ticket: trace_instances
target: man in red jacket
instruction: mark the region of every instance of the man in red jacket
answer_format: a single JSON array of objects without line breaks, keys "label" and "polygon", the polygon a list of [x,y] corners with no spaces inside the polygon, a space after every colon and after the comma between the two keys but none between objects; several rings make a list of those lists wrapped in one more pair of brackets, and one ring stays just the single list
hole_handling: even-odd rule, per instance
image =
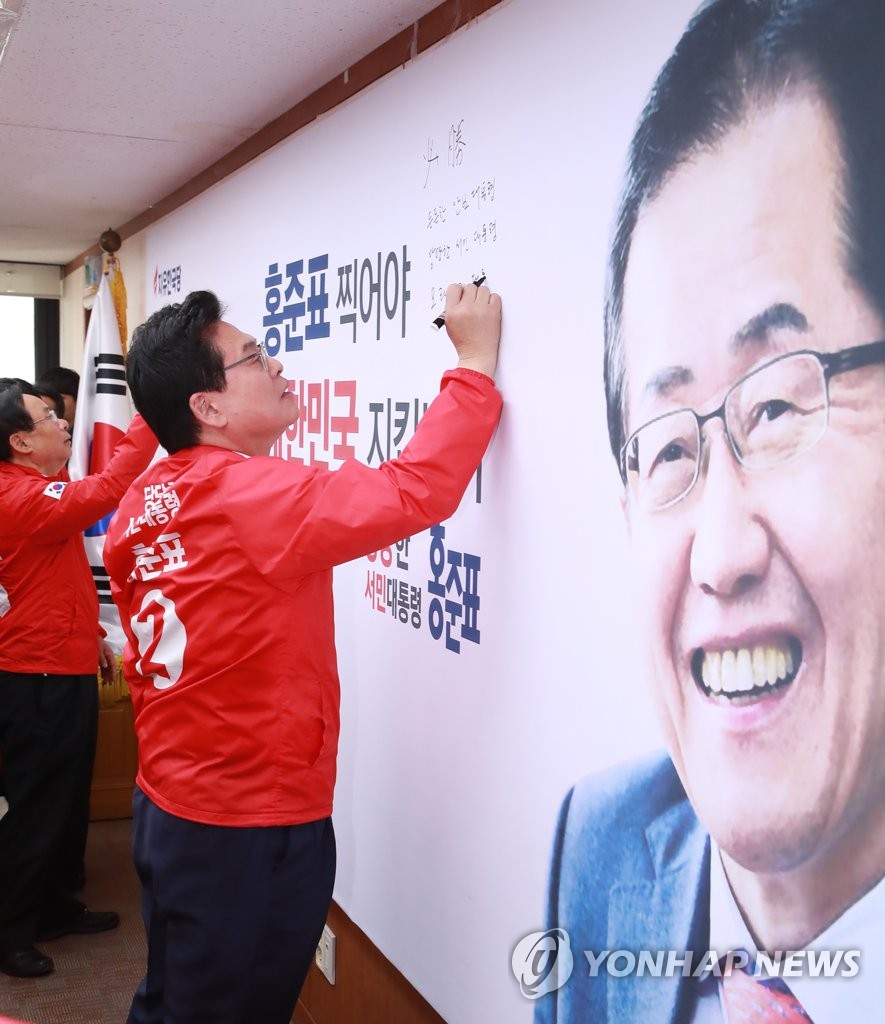
[{"label": "man in red jacket", "polygon": [[29,978],[51,972],[54,962],[32,944],[72,933],[91,933],[115,927],[119,920],[114,912],[91,912],[73,897],[63,863],[66,838],[80,821],[89,797],[97,728],[96,666],[113,671],[113,653],[99,636],[98,599],[83,545],[82,530],[113,510],[129,483],[149,464],[157,440],[139,416],[103,472],[72,483],[64,467],[71,453],[67,423],[44,404],[31,384],[6,377],[0,381],[0,733],[7,812],[0,820],[0,972]]},{"label": "man in red jacket", "polygon": [[334,638],[331,568],[429,527],[454,513],[500,418],[501,398],[493,383],[500,334],[501,300],[483,287],[452,285],[447,293],[446,326],[460,358],[400,458],[373,469],[350,459],[336,472],[268,457],[274,441],[301,414],[278,360],[269,358],[254,338],[226,322],[214,294],[200,291],[155,313],[134,335],[126,370],[135,403],[170,454],[149,468],[128,493],[106,537],[105,560],[127,638],[125,668],[133,699],[139,747],[134,843],[148,942],[148,971],[133,999],[131,1024],[205,1020],[218,1024],[288,1024],[327,915],[335,875],[335,844],[331,818],[339,727],[339,686]]}]

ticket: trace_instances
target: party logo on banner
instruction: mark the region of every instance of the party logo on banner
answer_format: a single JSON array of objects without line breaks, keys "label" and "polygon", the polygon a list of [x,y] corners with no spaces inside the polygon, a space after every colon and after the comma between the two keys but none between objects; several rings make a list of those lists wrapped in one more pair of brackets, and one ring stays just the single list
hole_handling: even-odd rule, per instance
[{"label": "party logo on banner", "polygon": [[181,278],[182,276],[181,265],[169,267],[161,270],[157,264],[153,278],[153,291],[155,296],[169,296],[173,294],[180,294],[181,290]]}]

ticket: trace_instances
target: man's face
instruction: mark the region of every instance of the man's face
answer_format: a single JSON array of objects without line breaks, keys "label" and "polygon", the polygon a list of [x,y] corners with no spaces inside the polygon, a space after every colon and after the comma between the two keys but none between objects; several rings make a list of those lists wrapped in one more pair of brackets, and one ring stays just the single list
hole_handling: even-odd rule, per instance
[{"label": "man's face", "polygon": [[235,449],[251,455],[266,454],[285,428],[297,420],[299,412],[295,395],[288,390],[289,381],[281,376],[282,364],[274,358],[268,358],[269,370],[265,370],[257,354],[256,340],[225,321],[219,321],[210,332],[210,339],[221,354],[224,364],[228,365],[250,356],[256,356],[226,370],[226,390],[213,393],[213,403],[221,409],[226,420],[225,436]]},{"label": "man's face", "polygon": [[35,425],[33,431],[19,432],[20,439],[27,445],[27,451],[17,453],[27,459],[37,469],[49,476],[55,476],[67,462],[71,454],[71,438],[66,421],[49,414],[54,411],[52,402],[45,402],[36,396],[25,394],[22,398],[23,403]]},{"label": "man's face", "polygon": [[64,418],[68,424],[69,430],[73,430],[74,419],[76,412],[76,397],[62,392],[61,396],[64,404]]},{"label": "man's face", "polygon": [[[675,764],[702,821],[729,855],[750,870],[771,872],[860,853],[861,841],[885,830],[885,368],[877,365],[832,378],[829,428],[816,446],[792,462],[764,471],[745,470],[733,459],[719,419],[706,424],[701,476],[692,491],[674,506],[654,513],[627,507],[645,633],[650,639],[654,692]],[[717,146],[680,167],[638,219],[626,278],[623,325],[627,373],[627,432],[666,411],[688,405],[701,414],[719,406],[728,387],[752,368],[783,352],[800,349],[831,351],[885,337],[885,324],[847,275],[840,233],[839,154],[835,128],[821,101],[808,89],[751,116]],[[792,671],[780,663],[781,685],[736,696],[738,672],[727,665],[789,657],[795,660]],[[716,671],[724,690],[716,697],[697,677]]]}]

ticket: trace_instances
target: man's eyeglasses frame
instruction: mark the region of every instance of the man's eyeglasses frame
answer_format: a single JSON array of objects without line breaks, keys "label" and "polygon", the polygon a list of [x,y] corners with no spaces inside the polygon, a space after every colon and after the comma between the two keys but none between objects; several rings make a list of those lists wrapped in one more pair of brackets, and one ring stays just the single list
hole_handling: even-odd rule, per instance
[{"label": "man's eyeglasses frame", "polygon": [[236,367],[246,363],[255,361],[256,359],[260,360],[262,368],[266,373],[270,371],[267,353],[266,353],[263,342],[260,341],[256,343],[257,351],[241,358],[227,365],[223,366],[223,371],[226,372]]},{"label": "man's eyeglasses frame", "polygon": [[45,416],[40,417],[36,420],[32,419],[33,426],[32,429],[35,429],[38,424],[48,419],[55,421],[58,421],[60,418],[54,410],[50,409]]},{"label": "man's eyeglasses frame", "polygon": [[690,482],[678,495],[659,505],[652,506],[650,511],[659,512],[671,507],[680,501],[692,491],[700,475],[704,425],[712,419],[721,418],[731,452],[739,464],[746,466],[746,462],[740,451],[726,417],[726,408],[733,393],[749,379],[777,363],[798,357],[812,357],[818,362],[822,370],[826,405],[824,425],[820,433],[811,444],[792,453],[788,459],[772,464],[769,469],[811,449],[825,433],[829,420],[829,381],[833,377],[854,369],[885,363],[885,339],[828,353],[803,349],[786,353],[758,366],[734,383],[728,390],[722,402],[715,410],[703,415],[688,407],[673,410],[643,424],[630,434],[620,451],[619,470],[624,485],[628,487],[628,451],[638,436],[645,428],[666,418],[690,412],[696,422],[699,445],[694,474]]}]

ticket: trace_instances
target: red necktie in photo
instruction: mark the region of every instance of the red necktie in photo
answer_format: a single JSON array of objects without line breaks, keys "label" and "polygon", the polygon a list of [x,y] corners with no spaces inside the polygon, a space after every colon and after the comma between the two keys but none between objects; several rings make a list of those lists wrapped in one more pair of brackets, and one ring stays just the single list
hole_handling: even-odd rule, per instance
[{"label": "red necktie in photo", "polygon": [[757,978],[741,969],[726,970],[721,977],[722,998],[728,1024],[813,1024],[812,1020],[781,978]]}]

